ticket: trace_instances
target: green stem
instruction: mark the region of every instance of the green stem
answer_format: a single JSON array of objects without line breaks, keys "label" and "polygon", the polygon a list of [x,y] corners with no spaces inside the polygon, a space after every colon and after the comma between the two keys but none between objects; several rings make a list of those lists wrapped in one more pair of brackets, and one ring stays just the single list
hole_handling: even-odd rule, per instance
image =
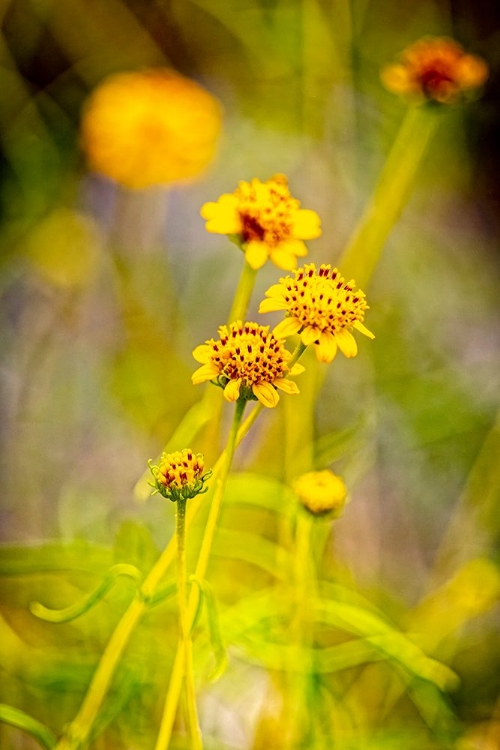
[{"label": "green stem", "polygon": [[257,271],[250,266],[245,259],[244,264],[237,287],[228,319],[228,324],[238,320],[245,321],[249,305],[255,282]]},{"label": "green stem", "polygon": [[[136,626],[148,607],[148,601],[167,570],[176,558],[177,540],[174,536],[149,573],[136,597],[131,603],[118,623],[103,653],[95,671],[79,712],[68,727],[56,746],[56,750],[76,750],[87,741],[102,704],[108,692],[114,673],[130,637]],[[237,431],[236,446],[244,438],[263,408],[259,403]],[[186,529],[188,529],[200,507],[205,495],[194,498],[190,503],[190,512],[186,519]],[[217,478],[226,461],[226,451],[224,451],[214,466],[213,477]],[[182,660],[177,668],[181,667],[179,691],[182,684]],[[178,651],[176,658],[176,664],[182,652]]]},{"label": "green stem", "polygon": [[[302,509],[298,508],[295,533],[295,550],[292,577],[292,595],[294,614],[291,624],[292,641],[295,647],[295,653],[292,659],[290,674],[291,687],[290,692],[291,701],[290,722],[289,747],[296,747],[303,738],[309,718],[307,695],[313,666],[312,657],[309,664],[303,664],[305,658],[313,645],[313,635],[311,625],[308,619],[311,608],[309,603],[314,599],[315,591],[315,578],[312,565],[311,550],[312,519]],[[302,664],[301,669],[297,669],[298,663]]]},{"label": "green stem", "polygon": [[358,286],[364,289],[370,279],[379,259],[386,239],[408,200],[418,168],[439,121],[438,114],[423,106],[408,109],[371,197],[339,261],[339,267],[345,276],[354,278]]},{"label": "green stem", "polygon": [[185,538],[185,524],[186,498],[177,499],[176,524],[177,546],[177,571],[178,593],[180,636],[180,649],[184,655],[184,674],[186,689],[187,704],[188,726],[192,750],[202,750],[202,740],[197,713],[192,650],[192,645],[187,606],[187,580]]},{"label": "green stem", "polygon": [[[240,425],[246,403],[242,400],[237,400],[232,424],[227,443],[220,472],[218,476],[202,543],[195,572],[196,579],[200,581],[205,578],[222,502],[230,469],[237,444]],[[155,746],[155,750],[166,750],[169,746],[172,730],[182,685],[182,670],[183,666],[181,650],[178,648],[176,653],[158,737]],[[198,594],[193,587],[190,593],[188,601],[188,627],[190,631],[196,612]]]}]

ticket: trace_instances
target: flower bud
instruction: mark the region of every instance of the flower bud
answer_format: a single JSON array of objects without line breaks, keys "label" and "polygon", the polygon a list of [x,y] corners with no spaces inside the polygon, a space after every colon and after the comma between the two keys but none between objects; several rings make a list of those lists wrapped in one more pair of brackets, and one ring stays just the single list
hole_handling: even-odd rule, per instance
[{"label": "flower bud", "polygon": [[315,516],[327,516],[331,519],[341,517],[346,501],[347,489],[343,479],[329,470],[323,470],[302,474],[294,483],[293,488],[301,503],[308,512]]},{"label": "flower bud", "polygon": [[151,461],[147,461],[154,478],[154,483],[149,483],[154,489],[153,494],[158,493],[174,502],[181,498],[186,500],[207,491],[209,487],[204,487],[204,482],[212,475],[212,471],[204,472],[204,462],[202,454],[194,454],[190,448],[168,454],[163,453],[160,460],[159,465],[153,465]]}]

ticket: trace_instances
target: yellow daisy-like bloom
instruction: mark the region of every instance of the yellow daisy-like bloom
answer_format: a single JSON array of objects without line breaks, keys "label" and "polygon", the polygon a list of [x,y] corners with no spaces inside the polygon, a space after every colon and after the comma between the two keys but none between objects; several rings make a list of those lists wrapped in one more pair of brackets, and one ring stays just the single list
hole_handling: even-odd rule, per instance
[{"label": "yellow daisy-like bloom", "polygon": [[294,483],[293,488],[304,508],[314,516],[327,515],[331,518],[338,518],[342,513],[345,505],[347,494],[347,489],[343,479],[329,470],[311,472],[301,475]]},{"label": "yellow daisy-like bloom", "polygon": [[290,380],[285,376],[299,374],[304,368],[297,363],[290,368],[287,364],[291,357],[291,353],[285,349],[284,341],[278,338],[269,330],[269,326],[261,326],[256,323],[236,321],[228,326],[224,325],[218,329],[220,340],[209,339],[206,343],[195,348],[192,356],[203,365],[192,374],[192,381],[195,385],[210,380],[223,387],[226,400],[233,402],[239,399],[258,400],[266,407],[275,407],[279,400],[278,389],[290,394],[299,394],[296,383]]},{"label": "yellow daisy-like bloom", "polygon": [[287,276],[266,291],[266,299],[260,303],[259,313],[263,313],[285,309],[287,315],[273,330],[276,337],[285,337],[299,333],[304,345],[316,344],[316,355],[319,362],[331,363],[339,348],[346,357],[354,357],[357,353],[357,344],[351,332],[352,327],[372,339],[374,335],[362,323],[367,306],[364,293],[360,290],[354,291],[354,279],[347,283],[336,268],[332,270],[330,265],[321,265],[318,273],[313,263],[296,270],[294,277]]},{"label": "yellow daisy-like bloom", "polygon": [[276,174],[265,183],[256,178],[249,182],[241,181],[234,193],[221,195],[217,202],[207,202],[201,208],[201,216],[207,220],[206,228],[209,232],[235,236],[243,248],[247,262],[254,270],[262,267],[269,257],[280,269],[291,270],[297,267],[297,257],[307,256],[307,249],[303,241],[318,237],[321,233],[319,216],[313,210],[301,209],[299,201],[290,195],[287,179],[284,175]]},{"label": "yellow daisy-like bloom", "polygon": [[190,448],[168,454],[162,453],[159,465],[153,465],[150,459],[148,463],[154,478],[154,493],[159,493],[172,501],[176,501],[180,498],[188,499],[207,491],[209,487],[204,487],[204,482],[211,476],[212,471],[204,472],[204,459],[202,454],[195,454]]},{"label": "yellow daisy-like bloom", "polygon": [[462,47],[456,41],[442,37],[425,37],[406,48],[401,54],[399,63],[387,66],[382,70],[381,77],[386,88],[392,92],[405,96],[418,102],[428,101],[446,104],[455,102],[483,84],[488,76],[488,66],[481,58],[465,53]]},{"label": "yellow daisy-like bloom", "polygon": [[113,75],[103,81],[92,93],[84,108],[81,130],[81,140],[90,168],[109,177],[128,188],[137,189],[180,181],[198,176],[212,160],[221,128],[221,107],[214,97],[195,82],[167,69],[154,69],[141,72],[127,72]]}]

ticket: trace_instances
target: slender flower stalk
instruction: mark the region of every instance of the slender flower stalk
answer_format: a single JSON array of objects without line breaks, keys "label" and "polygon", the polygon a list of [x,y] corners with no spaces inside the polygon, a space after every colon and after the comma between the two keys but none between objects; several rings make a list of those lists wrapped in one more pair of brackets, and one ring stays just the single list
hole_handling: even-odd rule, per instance
[{"label": "slender flower stalk", "polygon": [[248,309],[255,282],[257,271],[245,259],[244,264],[228,318],[228,325],[235,320],[246,320]]},{"label": "slender flower stalk", "polygon": [[[316,593],[316,579],[312,562],[311,541],[313,519],[309,517],[298,508],[296,516],[293,563],[291,574],[291,600],[292,604],[291,635],[293,647],[289,676],[290,682],[290,694],[288,699],[293,710],[289,711],[290,721],[288,736],[288,748],[296,747],[300,740],[300,732],[304,732],[309,713],[307,702],[308,685],[313,671],[312,657],[310,655],[313,644],[313,631],[308,614],[310,610],[310,604]],[[301,668],[297,669],[298,664]]]},{"label": "slender flower stalk", "polygon": [[[210,509],[195,572],[196,580],[204,580],[209,560],[228,477],[237,443],[238,432],[246,403],[245,399],[240,399],[236,402],[233,420],[220,472],[217,478],[215,490]],[[166,750],[169,746],[172,730],[181,690],[183,662],[182,649],[178,647],[175,658],[159,732],[154,750]],[[187,614],[187,628],[191,631],[197,608],[198,593],[192,588],[188,599]]]},{"label": "slender flower stalk", "polygon": [[466,53],[455,40],[444,38],[424,37],[402,51],[399,62],[385,67],[381,73],[382,80],[387,89],[407,99],[410,104],[370,199],[340,259],[339,263],[346,273],[353,276],[365,288],[379,260],[384,243],[407,202],[420,164],[437,127],[442,110],[456,103],[476,95],[477,90],[484,84],[488,76],[488,65],[480,58]]},{"label": "slender flower stalk", "polygon": [[[60,739],[55,750],[78,750],[88,739],[109,689],[116,669],[133,631],[148,608],[148,603],[165,574],[175,561],[177,549],[177,538],[174,536],[151,569],[139,591],[119,621],[102,654],[79,711]],[[263,408],[259,403],[237,430],[236,446],[242,441],[261,412]],[[179,650],[176,657],[173,674],[179,682],[178,689],[180,694],[183,675],[183,653]],[[198,496],[192,499],[189,512],[185,520],[187,530],[198,512],[203,498]],[[223,451],[213,469],[213,477],[215,481],[225,465],[227,451]],[[191,623],[194,611],[192,594],[189,599],[189,620]]]},{"label": "slender flower stalk", "polygon": [[192,750],[202,750],[203,746],[197,711],[193,664],[191,632],[188,615],[186,556],[185,537],[185,525],[186,501],[183,497],[177,501],[176,520],[177,552],[177,569],[178,597],[180,632],[180,643],[179,647],[184,656],[184,676],[186,689],[188,724]]},{"label": "slender flower stalk", "polygon": [[407,202],[420,164],[439,122],[439,114],[426,107],[410,106],[407,111],[373,192],[339,260],[339,265],[348,276],[353,276],[362,287],[366,287],[380,258],[385,241]]}]

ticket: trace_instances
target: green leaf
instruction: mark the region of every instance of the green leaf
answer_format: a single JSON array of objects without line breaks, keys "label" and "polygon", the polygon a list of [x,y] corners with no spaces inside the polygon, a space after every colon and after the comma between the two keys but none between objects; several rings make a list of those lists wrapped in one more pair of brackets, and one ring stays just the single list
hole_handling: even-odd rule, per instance
[{"label": "green leaf", "polygon": [[314,619],[340,629],[361,636],[376,649],[382,651],[386,656],[394,659],[414,675],[433,682],[442,689],[457,687],[458,679],[455,673],[445,665],[428,657],[408,638],[374,613],[353,605],[324,599],[317,599],[314,603]]},{"label": "green leaf", "polygon": [[276,479],[250,472],[243,472],[230,475],[223,504],[243,504],[253,506],[285,515],[294,515],[296,506],[296,498],[291,488]]},{"label": "green leaf", "polygon": [[47,608],[39,602],[35,601],[30,604],[30,611],[37,617],[48,622],[58,623],[69,622],[84,614],[100,601],[112,587],[120,576],[125,576],[131,578],[138,584],[142,581],[142,576],[139,570],[134,566],[123,564],[117,564],[110,569],[101,583],[88,595],[83,600],[68,607],[59,610]]},{"label": "green leaf", "polygon": [[20,710],[4,704],[0,704],[0,721],[21,729],[30,734],[40,745],[48,750],[52,750],[57,745],[57,739],[53,733],[44,725],[24,712]]},{"label": "green leaf", "polygon": [[213,554],[249,563],[258,567],[280,580],[284,580],[290,565],[289,554],[280,546],[255,534],[219,528],[213,547]]}]

